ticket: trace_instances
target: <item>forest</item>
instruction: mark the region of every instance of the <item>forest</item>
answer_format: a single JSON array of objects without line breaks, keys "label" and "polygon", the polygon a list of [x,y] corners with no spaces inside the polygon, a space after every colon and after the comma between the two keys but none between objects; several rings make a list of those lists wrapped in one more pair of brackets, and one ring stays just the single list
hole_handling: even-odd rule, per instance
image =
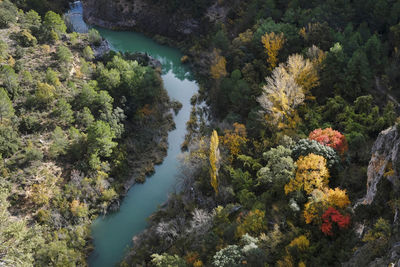
[{"label": "forest", "polygon": [[92,220],[100,214],[104,214],[116,204],[120,195],[125,193],[124,183],[131,172],[126,167],[132,159],[146,155],[149,159],[135,170],[144,174],[137,177],[139,181],[143,181],[145,171],[152,168],[152,155],[148,152],[150,147],[157,153],[164,153],[166,142],[152,143],[151,138],[160,134],[166,135],[173,125],[167,114],[171,117],[170,102],[160,77],[160,70],[144,63],[142,55],[112,53],[102,56],[96,50],[103,40],[94,28],[86,34],[69,33],[61,15],[49,10],[41,17],[34,9],[24,12],[7,0],[0,1],[1,26],[0,33],[0,174],[1,217],[0,224],[0,262],[6,266],[87,266],[86,258],[91,250],[90,227]]},{"label": "forest", "polygon": [[[200,26],[186,35],[148,33],[158,42],[179,48],[184,54],[181,61],[190,66],[200,86],[200,92],[192,98],[192,110],[182,151],[178,180],[179,188],[148,220],[148,228],[138,236],[120,266],[211,266],[220,267],[243,266],[397,266],[400,262],[400,159],[398,150],[400,131],[398,116],[400,92],[400,0],[315,1],[291,0],[195,0],[142,0],[150,7],[162,6],[166,15],[195,19]],[[153,153],[166,153],[166,136],[173,126],[171,109],[174,105],[163,87],[160,69],[143,62],[140,55],[111,52],[100,56],[96,50],[104,40],[94,28],[86,34],[72,33],[62,15],[69,1],[23,0],[1,0],[0,6],[0,263],[6,266],[87,266],[87,258],[92,249],[90,224],[97,216],[117,210],[117,201],[126,193],[124,185],[132,174],[132,164],[143,158],[147,158],[135,182],[145,182],[145,176],[155,161]],[[122,4],[126,10],[137,1],[110,1],[117,7]],[[152,142],[159,128],[163,129],[161,144]]]},{"label": "forest", "polygon": [[[399,239],[399,178],[395,159],[383,169],[385,179],[380,181],[375,198],[367,205],[358,204],[366,194],[368,173],[374,143],[380,132],[396,124],[398,114],[400,1],[266,1],[221,1],[210,3],[202,0],[203,14],[192,15],[209,17],[211,4],[225,10],[226,17],[209,20],[213,30],[198,35],[193,34],[183,40],[172,37],[156,37],[161,41],[181,47],[193,67],[202,86],[197,101],[205,100],[209,104],[212,120],[206,128],[195,117],[203,112],[195,109],[188,124],[188,134],[184,146],[187,150],[179,179],[183,190],[171,196],[167,204],[151,217],[149,228],[139,236],[122,266],[133,266],[144,263],[159,266],[338,266],[387,266],[399,262],[399,249],[394,245]],[[185,12],[192,12],[183,5]]]}]

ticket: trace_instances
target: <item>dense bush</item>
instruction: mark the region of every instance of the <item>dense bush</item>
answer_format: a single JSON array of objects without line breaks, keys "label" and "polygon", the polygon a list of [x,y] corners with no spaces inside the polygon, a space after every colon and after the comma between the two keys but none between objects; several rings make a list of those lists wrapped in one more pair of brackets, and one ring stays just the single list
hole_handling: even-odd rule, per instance
[{"label": "dense bush", "polygon": [[11,24],[9,23],[14,23],[16,22],[17,14],[17,9],[9,0],[5,0],[0,2],[0,28],[5,28],[9,26]]},{"label": "dense bush", "polygon": [[97,46],[99,46],[101,44],[102,38],[100,34],[97,30],[92,28],[92,29],[89,30],[88,36],[90,44]]},{"label": "dense bush", "polygon": [[292,154],[294,159],[296,160],[301,156],[305,156],[312,153],[318,155],[322,156],[327,160],[327,164],[329,168],[336,166],[340,163],[340,159],[337,153],[331,147],[324,145],[321,144],[314,140],[304,139],[300,139],[296,144],[293,149]]}]

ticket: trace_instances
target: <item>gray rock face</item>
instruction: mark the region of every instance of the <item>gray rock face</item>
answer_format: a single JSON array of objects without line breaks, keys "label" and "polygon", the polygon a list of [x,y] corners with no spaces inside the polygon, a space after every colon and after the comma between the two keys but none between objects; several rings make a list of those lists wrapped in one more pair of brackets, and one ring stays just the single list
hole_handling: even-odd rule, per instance
[{"label": "gray rock face", "polygon": [[375,249],[372,244],[368,243],[357,249],[352,258],[347,262],[342,264],[342,267],[352,267],[356,266],[375,267],[389,266],[392,267],[400,267],[400,242],[396,242],[398,243],[394,243],[384,256],[379,258],[371,259],[371,252]]},{"label": "gray rock face", "polygon": [[109,42],[107,40],[103,40],[99,46],[92,46],[92,49],[94,53],[95,58],[98,59],[102,57],[103,55],[107,53],[111,50]]},{"label": "gray rock face", "polygon": [[84,20],[90,24],[112,29],[133,29],[145,32],[148,34],[158,34],[177,39],[181,39],[190,34],[199,34],[206,31],[206,25],[198,19],[194,19],[188,14],[182,10],[178,10],[172,14],[168,14],[166,7],[161,3],[152,5],[151,1],[143,0],[134,0],[130,1],[124,0],[117,1],[113,0],[82,0]]},{"label": "gray rock face", "polygon": [[[367,171],[367,194],[354,205],[354,209],[359,205],[370,205],[374,201],[378,188],[377,186],[382,179],[388,179],[392,184],[395,192],[398,192],[400,181],[400,134],[397,126],[396,125],[381,132],[374,144],[371,153],[372,154]],[[386,252],[380,257],[374,259],[370,252],[375,250],[374,243],[367,243],[357,249],[352,258],[347,262],[341,265],[345,267],[356,266],[363,266],[374,267],[387,266],[400,267],[400,243],[398,234],[394,234],[385,246],[387,246]],[[364,232],[364,225],[360,225],[355,229],[360,238],[361,238]],[[393,221],[394,228],[398,227],[398,210],[396,209]]]},{"label": "gray rock face", "polygon": [[367,172],[368,177],[367,182],[367,193],[362,199],[358,200],[354,207],[355,208],[359,205],[368,205],[372,203],[375,197],[377,190],[377,186],[382,178],[387,179],[394,185],[399,184],[400,166],[400,136],[396,125],[381,132],[375,142],[371,151],[372,155]]}]

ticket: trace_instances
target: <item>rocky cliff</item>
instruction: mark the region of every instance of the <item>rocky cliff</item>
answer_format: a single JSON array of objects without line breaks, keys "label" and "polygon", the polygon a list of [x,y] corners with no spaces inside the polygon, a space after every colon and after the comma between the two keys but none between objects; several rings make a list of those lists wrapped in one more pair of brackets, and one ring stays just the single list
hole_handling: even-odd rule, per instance
[{"label": "rocky cliff", "polygon": [[[367,172],[367,190],[366,194],[362,199],[358,200],[354,206],[354,210],[359,206],[375,204],[379,195],[383,195],[390,196],[391,202],[400,199],[400,129],[398,124],[381,132],[374,144],[371,152],[372,153]],[[388,219],[393,216],[390,222],[392,230],[390,236],[380,236],[373,242],[369,242],[365,243],[356,250],[352,258],[341,266],[347,267],[354,266],[366,266],[370,267],[387,266],[400,267],[400,223],[398,217],[399,209],[397,205],[392,207],[387,203],[380,203],[377,207],[385,209]],[[364,224],[358,226],[361,231],[356,231],[361,239],[370,227],[372,227],[372,223],[379,218],[369,217]],[[387,179],[389,186],[384,189],[381,185],[383,179]],[[374,253],[380,249],[381,253]],[[377,214],[383,214],[376,210]],[[370,217],[375,213],[372,211]]]},{"label": "rocky cliff", "polygon": [[381,132],[378,137],[373,146],[371,153],[372,154],[367,173],[368,177],[367,182],[367,194],[355,204],[354,208],[362,204],[367,205],[371,204],[374,200],[379,182],[383,179],[388,179],[396,189],[398,188],[400,183],[400,136],[398,126],[394,126]]},{"label": "rocky cliff", "polygon": [[200,35],[205,34],[210,26],[210,22],[226,11],[215,8],[208,11],[202,16],[195,17],[189,12],[182,7],[174,12],[168,12],[168,8],[164,2],[154,4],[148,0],[135,0],[131,1],[123,0],[118,1],[102,0],[83,0],[84,13],[84,20],[90,24],[112,29],[133,29],[151,35],[157,34],[172,38],[176,40],[181,40],[192,34]]}]

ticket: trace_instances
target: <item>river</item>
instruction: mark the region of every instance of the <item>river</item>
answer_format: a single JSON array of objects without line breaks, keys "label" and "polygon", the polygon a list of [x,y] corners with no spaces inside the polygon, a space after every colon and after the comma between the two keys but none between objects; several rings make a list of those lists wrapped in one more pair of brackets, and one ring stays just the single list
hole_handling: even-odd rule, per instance
[{"label": "river", "polygon": [[[169,193],[174,190],[179,164],[177,158],[181,153],[180,148],[186,132],[186,123],[189,119],[191,110],[190,98],[199,90],[196,82],[190,78],[190,72],[180,61],[182,54],[176,49],[158,44],[141,34],[129,32],[114,31],[95,27],[103,37],[108,40],[113,50],[125,52],[145,52],[160,61],[162,65],[162,78],[166,89],[171,99],[177,100],[183,104],[182,110],[174,117],[176,129],[170,132],[168,138],[169,146],[167,155],[162,164],[155,167],[155,173],[143,184],[137,184],[132,187],[123,200],[119,211],[97,219],[92,223],[92,235],[95,248],[88,260],[89,266],[98,267],[108,267],[113,266],[121,260],[128,248],[132,246],[132,237],[145,229],[147,224],[146,220],[158,207],[166,201]],[[70,13],[71,21],[76,31],[86,31],[88,27],[82,20],[82,5],[76,1],[71,7]]]}]

